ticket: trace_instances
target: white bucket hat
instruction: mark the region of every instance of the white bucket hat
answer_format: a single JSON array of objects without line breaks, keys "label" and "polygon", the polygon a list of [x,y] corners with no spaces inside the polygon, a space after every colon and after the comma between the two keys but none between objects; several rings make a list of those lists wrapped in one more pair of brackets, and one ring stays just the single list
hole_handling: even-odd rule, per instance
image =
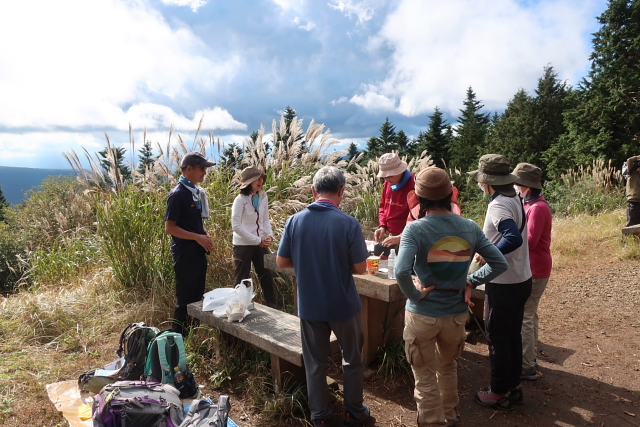
[{"label": "white bucket hat", "polygon": [[378,162],[379,166],[379,171],[377,176],[382,178],[399,175],[400,174],[407,170],[407,163],[401,160],[396,153],[388,153],[381,156]]}]

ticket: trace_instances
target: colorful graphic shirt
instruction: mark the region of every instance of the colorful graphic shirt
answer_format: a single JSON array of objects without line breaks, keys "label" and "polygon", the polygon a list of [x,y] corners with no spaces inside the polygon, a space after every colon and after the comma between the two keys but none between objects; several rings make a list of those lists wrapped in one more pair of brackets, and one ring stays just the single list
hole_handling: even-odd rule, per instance
[{"label": "colorful graphic shirt", "polygon": [[[475,222],[455,214],[432,214],[408,224],[403,232],[398,257],[396,263],[396,278],[401,289],[408,298],[406,308],[412,312],[431,317],[439,317],[459,314],[467,311],[467,305],[464,301],[464,290],[468,279],[475,285],[488,282],[507,270],[508,265],[503,255],[486,237],[481,229]],[[415,288],[412,280],[412,268],[425,287],[436,285],[436,290],[432,291],[422,300],[420,292]],[[480,253],[488,263],[479,270],[468,277],[468,270],[475,253]]]}]

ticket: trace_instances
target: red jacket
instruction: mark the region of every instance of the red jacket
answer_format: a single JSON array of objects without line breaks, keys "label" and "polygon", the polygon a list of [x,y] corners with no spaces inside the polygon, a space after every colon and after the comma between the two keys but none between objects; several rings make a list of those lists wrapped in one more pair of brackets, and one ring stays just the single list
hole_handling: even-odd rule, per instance
[{"label": "red jacket", "polygon": [[393,192],[390,184],[385,181],[379,211],[379,225],[386,227],[389,232],[394,235],[401,234],[406,224],[409,208],[407,197],[410,191],[413,191],[415,187],[415,175],[412,176],[402,189]]},{"label": "red jacket", "polygon": [[525,204],[526,214],[528,227],[528,239],[530,258],[530,264],[533,278],[549,278],[552,267],[552,258],[550,249],[551,243],[552,217],[552,213],[550,208],[544,197],[540,197]]}]

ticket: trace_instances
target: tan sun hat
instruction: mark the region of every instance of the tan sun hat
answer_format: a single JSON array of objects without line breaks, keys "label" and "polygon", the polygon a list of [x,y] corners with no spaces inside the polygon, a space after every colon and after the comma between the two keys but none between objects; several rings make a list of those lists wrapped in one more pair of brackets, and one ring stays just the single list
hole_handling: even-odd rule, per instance
[{"label": "tan sun hat", "polygon": [[256,167],[251,166],[242,170],[240,177],[241,184],[240,187],[241,190],[245,188],[258,179],[262,177],[266,182],[267,175]]},{"label": "tan sun hat", "polygon": [[503,185],[512,184],[518,180],[517,176],[510,173],[510,160],[504,156],[497,154],[487,154],[480,157],[478,169],[467,173],[478,182],[493,185]]},{"label": "tan sun hat", "polygon": [[518,179],[515,183],[519,185],[528,187],[536,189],[542,189],[541,179],[542,175],[542,170],[538,167],[532,164],[528,163],[519,163],[514,169],[512,173],[518,177]]},{"label": "tan sun hat", "polygon": [[381,178],[399,175],[400,174],[407,170],[407,163],[403,161],[399,158],[398,154],[394,153],[388,153],[381,156],[378,161],[379,167],[379,171],[377,176]]},{"label": "tan sun hat", "polygon": [[415,193],[422,198],[433,201],[444,199],[452,193],[452,186],[450,178],[446,171],[437,167],[428,167],[417,174],[415,184]]}]

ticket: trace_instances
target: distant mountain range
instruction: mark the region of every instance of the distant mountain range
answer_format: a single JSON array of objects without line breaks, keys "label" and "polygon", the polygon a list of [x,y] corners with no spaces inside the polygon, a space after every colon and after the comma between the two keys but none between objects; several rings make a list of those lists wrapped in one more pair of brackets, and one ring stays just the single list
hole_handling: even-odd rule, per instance
[{"label": "distant mountain range", "polygon": [[0,187],[4,195],[9,202],[13,204],[18,204],[22,202],[26,191],[34,188],[40,186],[44,179],[51,176],[70,175],[75,175],[74,171],[70,169],[48,169],[9,167],[0,166]]}]

